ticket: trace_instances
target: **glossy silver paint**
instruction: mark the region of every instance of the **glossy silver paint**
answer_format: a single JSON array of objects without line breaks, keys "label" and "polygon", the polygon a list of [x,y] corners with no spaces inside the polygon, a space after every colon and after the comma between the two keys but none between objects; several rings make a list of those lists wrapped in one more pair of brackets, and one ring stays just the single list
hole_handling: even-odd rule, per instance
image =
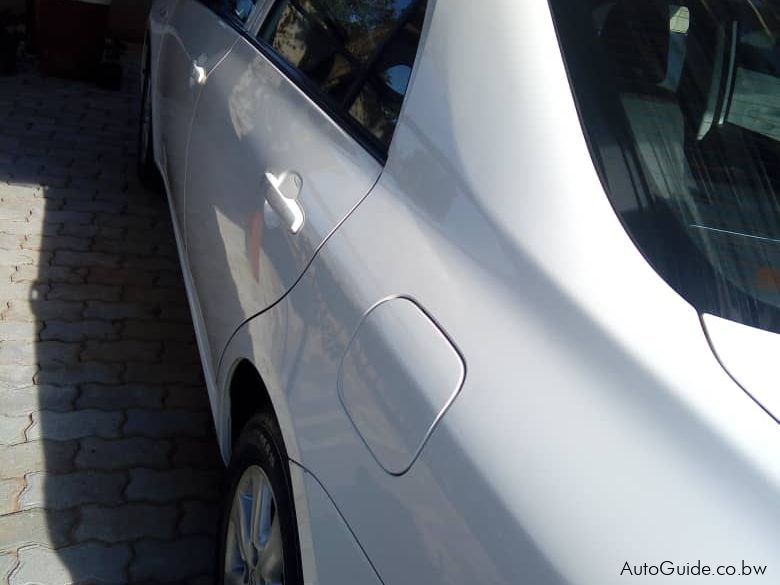
[{"label": "glossy silver paint", "polygon": [[[228,53],[237,36],[233,29],[215,20],[212,12],[200,3],[189,0],[179,0],[174,4],[156,9],[167,25],[160,36],[159,62],[154,82],[157,141],[157,153],[159,162],[163,168],[179,226],[184,226],[185,194],[185,184],[187,172],[187,155],[191,127],[196,105],[208,74],[215,68]],[[210,34],[203,34],[206,29]]]},{"label": "glossy silver paint", "polygon": [[723,366],[751,397],[766,410],[769,415],[780,421],[780,396],[777,391],[776,372],[776,356],[780,355],[780,337],[776,334],[710,315],[704,314],[702,321],[714,352]]},{"label": "glossy silver paint", "polygon": [[[299,476],[301,480],[297,492],[300,497],[296,502],[301,538],[301,548],[306,552],[302,555],[305,563],[304,572],[307,576],[307,582],[342,584],[381,585],[381,581],[338,511],[322,487],[313,476],[295,464],[291,464],[295,486],[295,478]],[[318,543],[315,548],[313,542]]]},{"label": "glossy silver paint", "polygon": [[[230,380],[238,362],[252,362],[267,387],[290,456],[306,583],[339,583],[347,573],[386,584],[619,584],[624,562],[768,563],[770,573],[753,581],[771,583],[780,540],[780,437],[776,422],[743,393],[714,357],[696,312],[657,275],[633,245],[608,202],[585,143],[547,3],[488,0],[478,3],[433,1],[403,113],[383,170],[243,39],[206,81],[203,97],[211,117],[194,122],[186,201],[187,249],[180,248],[201,343],[207,334],[211,349],[202,352],[224,457],[230,457]],[[372,448],[367,429],[404,428],[406,403],[381,401],[380,388],[402,383],[414,402],[433,396],[425,422],[452,391],[461,362],[417,335],[417,316],[375,326],[369,351],[354,352],[367,314],[386,298],[411,298],[461,356],[465,380],[409,470],[401,468],[413,448],[394,438]],[[297,235],[265,211],[263,173],[299,172],[305,221]],[[346,364],[355,364],[361,421],[354,425],[338,379]],[[404,329],[415,338],[401,352],[434,353],[388,362]],[[243,91],[248,117],[230,117],[230,96]],[[248,213],[263,226],[264,238],[252,240]],[[375,454],[382,447],[406,452],[402,457]],[[383,375],[376,387],[370,387],[370,371]]]},{"label": "glossy silver paint", "polygon": [[[216,365],[230,335],[248,318],[271,306],[297,281],[323,241],[375,184],[382,167],[244,39],[239,40],[221,65],[210,76],[198,104],[189,148],[186,204],[184,208],[187,254],[206,322],[211,355]],[[303,218],[297,226],[293,214],[286,217],[267,174],[275,177],[298,175],[300,183],[290,195]]]},{"label": "glossy silver paint", "polygon": [[354,427],[378,462],[389,473],[400,476],[411,467],[437,423],[462,387],[466,372],[462,357],[443,331],[410,298],[392,297],[374,304],[361,320],[342,359],[338,374],[338,395]]}]

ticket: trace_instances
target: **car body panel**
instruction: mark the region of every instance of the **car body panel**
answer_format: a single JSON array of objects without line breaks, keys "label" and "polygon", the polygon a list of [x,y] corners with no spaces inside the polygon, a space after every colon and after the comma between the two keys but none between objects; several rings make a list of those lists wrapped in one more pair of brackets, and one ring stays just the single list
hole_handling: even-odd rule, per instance
[{"label": "car body panel", "polygon": [[[147,24],[147,30],[144,41],[143,64],[142,71],[146,72],[146,64],[151,65],[148,74],[148,80],[152,87],[153,104],[158,105],[158,94],[157,89],[159,70],[159,61],[161,50],[165,36],[168,32],[168,19],[178,0],[155,0],[150,8]],[[153,133],[152,137],[155,159],[158,168],[162,168],[162,161],[158,155],[161,151],[162,134],[160,130],[161,124],[159,117],[158,107],[152,107],[152,127]],[[140,90],[143,92],[145,80],[142,75]]]},{"label": "car body panel", "polygon": [[[480,3],[431,3],[423,44],[386,166],[374,188],[316,248],[289,289],[231,335],[216,375],[216,420],[224,458],[231,456],[230,384],[235,365],[249,360],[264,379],[293,466],[296,502],[304,502],[312,489],[323,489],[385,585],[423,584],[620,584],[623,566],[672,560],[677,563],[767,564],[779,557],[780,434],[776,424],[725,372],[711,351],[697,313],[650,266],[629,237],[607,199],[582,131],[547,4],[486,0]],[[386,473],[355,428],[339,396],[339,372],[362,320],[378,302],[401,297],[412,299],[459,350],[467,373],[462,387],[409,469],[398,476]],[[310,529],[309,508],[301,503],[298,518],[307,583],[319,577],[314,560],[327,546],[323,532]],[[226,255],[244,261],[247,252],[238,230]],[[420,362],[409,360],[398,379],[422,377]],[[347,546],[328,562],[362,563]],[[244,288],[232,273],[216,284]]]},{"label": "car body panel", "polygon": [[760,329],[704,313],[702,322],[713,350],[723,366],[756,402],[760,405],[776,420],[780,421],[780,395],[777,391],[776,370],[776,356],[780,355],[780,334]]},{"label": "car body panel", "polygon": [[[375,184],[382,167],[249,42],[241,38],[224,61],[209,77],[197,108],[189,150],[186,217],[188,259],[202,303],[213,361],[217,362],[229,338],[242,322],[273,304],[297,281],[321,244]],[[267,201],[271,187],[265,176],[269,172],[278,177],[293,171],[302,182],[296,201],[305,215],[302,227],[295,234]]]},{"label": "car body panel", "polygon": [[[780,513],[774,504],[780,485],[777,426],[728,376],[711,353],[696,311],[665,283],[636,249],[607,200],[580,128],[547,6],[494,1],[477,5],[438,4],[385,171],[373,191],[325,244],[302,279],[283,301],[242,328],[231,343],[230,360],[250,358],[266,381],[296,458],[324,485],[386,584],[419,583],[620,583],[622,566],[658,559],[711,563],[768,562],[778,556]],[[410,470],[398,478],[385,473],[357,434],[338,398],[338,369],[363,315],[378,301],[394,294],[412,297],[446,330],[464,354],[468,374],[463,388]],[[461,41],[474,28],[491,31],[477,50]],[[532,73],[533,84],[508,76],[506,70]],[[486,91],[494,98],[495,110],[478,107]],[[499,143],[505,148],[485,150],[483,145]]]},{"label": "car body panel", "polygon": [[304,582],[311,585],[344,584],[381,585],[382,583],[354,536],[325,491],[313,476],[295,463],[291,463],[290,468],[296,499],[295,506],[298,519],[299,538],[302,550]]},{"label": "car body panel", "polygon": [[389,473],[396,475],[404,474],[416,459],[433,429],[461,389],[466,373],[463,359],[444,331],[411,299],[403,297],[390,297],[377,303],[364,315],[345,352],[338,373],[338,391],[340,400],[356,430],[380,465]]},{"label": "car body panel", "polygon": [[[568,298],[548,295],[547,280],[533,269],[526,272],[528,306],[518,311],[508,290],[500,304],[457,314],[445,309],[436,311],[455,336],[478,325],[491,334],[466,341],[463,352],[471,356],[466,384],[411,469],[401,477],[390,476],[379,467],[350,423],[334,391],[341,357],[362,314],[351,294],[357,283],[330,272],[332,258],[361,259],[349,256],[351,227],[366,225],[363,213],[386,218],[398,201],[375,192],[328,243],[300,283],[281,303],[248,324],[234,340],[236,357],[252,359],[267,384],[297,457],[325,486],[386,583],[406,583],[411,572],[427,583],[516,583],[519,575],[535,583],[620,583],[623,562],[690,555],[713,563],[776,558],[777,516],[772,503],[779,485],[776,459],[769,455],[778,443],[775,424],[735,386],[710,353],[695,314],[651,270],[634,272],[634,289],[665,304],[669,320],[643,315],[624,323],[626,329],[639,326],[650,343],[650,354],[630,353]],[[454,296],[465,303],[474,293],[435,292],[442,273],[436,270],[429,286],[415,286],[413,279],[395,285],[408,287],[430,307],[448,306]],[[413,247],[424,239],[409,237],[410,244],[375,257],[385,267],[399,268],[420,255]],[[511,347],[511,358],[480,364],[479,352],[497,352]],[[720,526],[739,526],[740,542]],[[370,299],[387,292],[373,289],[364,296]],[[362,276],[382,280],[375,272]],[[377,237],[390,237],[391,227]],[[323,295],[331,300],[324,309]]]},{"label": "car body panel", "polygon": [[168,18],[174,9],[178,0],[157,0],[151,5],[147,25],[147,33],[144,40],[144,57],[148,57],[153,66],[151,71],[158,72],[159,60],[160,51],[168,22]]},{"label": "car body panel", "polygon": [[238,35],[232,27],[223,21],[211,10],[196,0],[178,0],[175,5],[159,10],[167,10],[165,27],[160,39],[159,59],[155,76],[154,99],[155,126],[159,138],[156,142],[156,159],[166,181],[175,212],[174,219],[180,226],[184,226],[185,194],[185,181],[187,173],[187,154],[191,128],[197,102],[207,77],[229,52]]}]

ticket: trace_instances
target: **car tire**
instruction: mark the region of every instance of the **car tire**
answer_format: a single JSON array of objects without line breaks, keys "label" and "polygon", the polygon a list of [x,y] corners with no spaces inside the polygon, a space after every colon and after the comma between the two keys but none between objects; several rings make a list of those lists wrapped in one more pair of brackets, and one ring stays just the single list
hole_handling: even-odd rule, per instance
[{"label": "car tire", "polygon": [[140,181],[147,188],[153,190],[159,190],[161,185],[160,175],[154,159],[154,153],[152,115],[152,97],[150,77],[151,65],[150,59],[147,57],[143,75],[140,117],[139,121],[138,154],[137,168]]},{"label": "car tire", "polygon": [[226,487],[220,523],[217,582],[226,585],[243,583],[248,584],[284,583],[284,585],[303,585],[296,519],[288,468],[288,461],[278,426],[269,414],[258,414],[250,420],[242,431],[233,453],[226,477]]}]

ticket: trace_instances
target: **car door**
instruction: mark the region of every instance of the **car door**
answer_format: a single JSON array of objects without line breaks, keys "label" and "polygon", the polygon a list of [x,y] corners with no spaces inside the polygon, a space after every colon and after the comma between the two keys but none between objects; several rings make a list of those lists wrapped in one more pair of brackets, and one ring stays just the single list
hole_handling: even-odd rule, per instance
[{"label": "car door", "polygon": [[[159,150],[157,154],[167,185],[174,211],[177,228],[181,231],[184,209],[187,146],[196,103],[208,75],[225,56],[237,38],[237,34],[231,23],[239,24],[247,18],[253,4],[251,0],[231,2],[227,0],[178,0],[175,4],[165,5],[159,9],[165,12],[160,16],[168,19],[161,36],[160,52],[155,89],[155,121],[159,134]],[[238,4],[244,5],[240,10]]]},{"label": "car door", "polygon": [[[305,3],[283,0],[265,7],[266,16],[256,37],[244,34],[221,65],[210,75],[198,105],[193,126],[188,162],[186,224],[188,258],[215,366],[229,338],[243,322],[274,304],[294,285],[325,240],[373,187],[382,171],[387,146],[402,98],[381,101],[377,93],[386,90],[391,94],[394,83],[402,94],[412,67],[385,64],[383,46],[404,29],[411,3],[407,0],[386,3],[309,1]],[[378,64],[390,72],[378,91],[371,82]]]}]

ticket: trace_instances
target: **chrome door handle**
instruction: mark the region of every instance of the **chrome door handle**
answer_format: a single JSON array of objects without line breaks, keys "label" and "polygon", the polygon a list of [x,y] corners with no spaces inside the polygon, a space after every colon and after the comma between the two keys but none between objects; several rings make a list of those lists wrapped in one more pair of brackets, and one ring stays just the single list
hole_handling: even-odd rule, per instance
[{"label": "chrome door handle", "polygon": [[265,177],[270,186],[267,192],[266,199],[270,206],[282,220],[291,233],[295,234],[299,232],[305,222],[305,215],[303,209],[297,200],[302,188],[302,178],[295,172],[285,172],[278,176],[266,171]]},{"label": "chrome door handle", "polygon": [[191,76],[193,83],[200,85],[204,84],[207,78],[207,76],[205,68],[193,63],[192,68],[192,72]]}]

